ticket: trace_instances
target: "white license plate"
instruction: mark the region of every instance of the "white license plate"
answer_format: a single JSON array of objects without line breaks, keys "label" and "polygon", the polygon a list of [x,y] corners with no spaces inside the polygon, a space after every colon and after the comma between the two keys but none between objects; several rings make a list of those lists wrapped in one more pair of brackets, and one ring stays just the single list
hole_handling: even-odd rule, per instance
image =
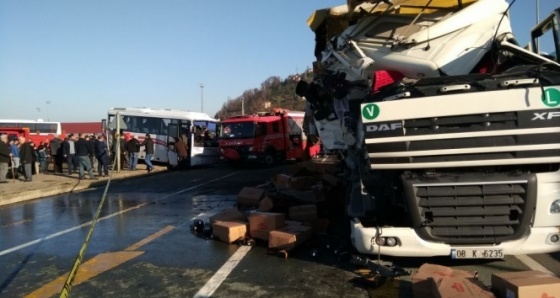
[{"label": "white license plate", "polygon": [[501,249],[494,249],[472,248],[464,248],[460,249],[451,249],[451,258],[454,259],[500,259],[504,257],[503,250]]}]

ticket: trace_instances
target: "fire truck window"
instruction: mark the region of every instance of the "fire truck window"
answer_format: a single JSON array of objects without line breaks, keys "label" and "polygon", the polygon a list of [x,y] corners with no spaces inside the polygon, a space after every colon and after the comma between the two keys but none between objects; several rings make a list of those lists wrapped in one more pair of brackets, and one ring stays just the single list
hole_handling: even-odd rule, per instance
[{"label": "fire truck window", "polygon": [[280,129],[279,131],[279,123],[277,122],[273,122],[272,125],[272,129],[273,133],[279,133]]},{"label": "fire truck window", "polygon": [[267,134],[267,128],[266,123],[258,123],[257,135],[262,136]]}]

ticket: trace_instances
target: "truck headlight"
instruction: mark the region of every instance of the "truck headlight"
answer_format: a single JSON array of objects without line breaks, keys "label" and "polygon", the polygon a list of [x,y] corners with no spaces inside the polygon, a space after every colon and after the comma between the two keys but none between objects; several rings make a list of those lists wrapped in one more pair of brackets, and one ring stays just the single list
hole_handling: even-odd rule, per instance
[{"label": "truck headlight", "polygon": [[560,212],[560,199],[553,201],[550,207],[550,212],[553,213],[559,214]]}]

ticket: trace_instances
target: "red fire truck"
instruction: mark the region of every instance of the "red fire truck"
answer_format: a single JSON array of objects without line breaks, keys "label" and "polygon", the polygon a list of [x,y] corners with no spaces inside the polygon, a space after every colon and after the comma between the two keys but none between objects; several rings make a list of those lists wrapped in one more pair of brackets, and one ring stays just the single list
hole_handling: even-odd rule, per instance
[{"label": "red fire truck", "polygon": [[[291,111],[280,109],[273,109],[273,112],[261,113],[254,115],[235,116],[222,121],[219,138],[219,145],[222,158],[230,162],[249,161],[258,161],[263,162],[267,165],[271,165],[279,161],[301,158],[307,146],[307,137],[303,131],[302,127],[304,118],[304,112]],[[320,144],[310,144],[308,150],[311,157],[317,155],[320,149]]]}]

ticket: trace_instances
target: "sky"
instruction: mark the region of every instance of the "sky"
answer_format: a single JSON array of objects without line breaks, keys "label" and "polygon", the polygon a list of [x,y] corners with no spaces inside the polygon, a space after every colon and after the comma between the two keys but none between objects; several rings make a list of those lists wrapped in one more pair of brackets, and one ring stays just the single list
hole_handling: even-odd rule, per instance
[{"label": "sky", "polygon": [[[105,118],[109,107],[147,107],[202,111],[213,116],[229,98],[237,98],[246,90],[260,87],[261,83],[271,76],[287,77],[311,67],[314,57],[314,35],[305,22],[314,10],[344,4],[345,0],[238,0],[234,1],[170,0],[159,1],[153,0],[0,0],[0,119],[40,119],[65,122],[90,122]],[[540,19],[560,4],[558,0],[517,0],[511,9],[512,28],[518,42],[523,45],[529,41],[529,29],[536,24],[538,2]]]}]

